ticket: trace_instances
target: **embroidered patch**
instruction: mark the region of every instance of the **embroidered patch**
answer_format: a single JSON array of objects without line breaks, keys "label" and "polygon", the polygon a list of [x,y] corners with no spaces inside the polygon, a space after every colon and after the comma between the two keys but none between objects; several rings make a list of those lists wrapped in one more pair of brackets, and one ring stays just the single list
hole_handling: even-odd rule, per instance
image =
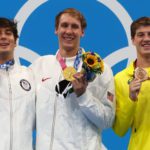
[{"label": "embroidered patch", "polygon": [[107,95],[107,99],[109,99],[112,103],[113,101],[114,95],[110,92],[108,90]]},{"label": "embroidered patch", "polygon": [[29,82],[27,80],[23,79],[20,81],[20,85],[24,90],[29,91],[31,90],[31,86]]}]

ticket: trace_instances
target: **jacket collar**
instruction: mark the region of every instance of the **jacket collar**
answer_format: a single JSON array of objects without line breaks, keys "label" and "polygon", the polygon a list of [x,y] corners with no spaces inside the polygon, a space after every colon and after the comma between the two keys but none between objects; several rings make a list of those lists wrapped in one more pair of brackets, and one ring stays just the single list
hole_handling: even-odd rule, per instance
[{"label": "jacket collar", "polygon": [[127,72],[129,76],[134,76],[135,65],[135,61],[133,61],[133,63],[132,61],[126,69],[126,73]]}]

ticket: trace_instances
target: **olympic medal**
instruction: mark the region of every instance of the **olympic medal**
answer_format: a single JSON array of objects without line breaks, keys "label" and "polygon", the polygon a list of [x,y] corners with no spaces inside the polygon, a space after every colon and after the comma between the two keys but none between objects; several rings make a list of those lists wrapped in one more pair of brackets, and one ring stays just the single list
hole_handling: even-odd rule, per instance
[{"label": "olympic medal", "polygon": [[136,76],[134,77],[143,81],[148,79],[148,75],[147,71],[143,68],[139,67],[138,66],[135,70],[134,76]]},{"label": "olympic medal", "polygon": [[76,79],[72,76],[75,74],[76,74],[76,69],[73,67],[67,67],[63,70],[63,74],[64,78],[68,81],[72,81]]}]

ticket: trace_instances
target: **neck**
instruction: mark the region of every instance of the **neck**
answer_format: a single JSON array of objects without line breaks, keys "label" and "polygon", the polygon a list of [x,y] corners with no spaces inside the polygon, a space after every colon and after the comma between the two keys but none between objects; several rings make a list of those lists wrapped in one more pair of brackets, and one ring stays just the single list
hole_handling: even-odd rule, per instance
[{"label": "neck", "polygon": [[4,64],[5,62],[10,60],[14,58],[13,57],[9,57],[9,56],[4,54],[0,54],[0,64]]},{"label": "neck", "polygon": [[144,68],[146,68],[150,67],[150,57],[148,58],[143,58],[137,59],[136,66]]},{"label": "neck", "polygon": [[72,50],[66,50],[60,49],[60,55],[63,57],[67,58],[68,57],[72,57],[77,55],[78,49]]}]

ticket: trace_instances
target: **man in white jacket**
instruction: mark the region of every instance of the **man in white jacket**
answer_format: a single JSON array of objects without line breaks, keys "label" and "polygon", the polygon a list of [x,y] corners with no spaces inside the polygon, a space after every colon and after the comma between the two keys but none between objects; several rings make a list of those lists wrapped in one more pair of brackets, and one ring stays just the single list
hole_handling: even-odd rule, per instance
[{"label": "man in white jacket", "polygon": [[18,37],[17,26],[15,22],[6,18],[0,18],[0,150],[33,150],[32,137],[32,133],[35,126],[35,87],[33,77],[31,73],[28,68],[19,65],[15,62],[14,57],[14,49],[16,45],[16,41]]},{"label": "man in white jacket", "polygon": [[[80,56],[84,50],[80,46],[80,38],[84,36],[84,30],[86,27],[86,22],[84,17],[77,9],[69,8],[59,13],[56,17],[55,28],[55,32],[58,37],[59,45],[59,49],[55,55],[44,56],[38,59],[31,67],[33,69],[37,83],[42,85],[39,86],[40,89],[37,97],[36,110],[37,121],[36,123],[37,131],[36,150],[102,150],[101,139],[100,133],[103,129],[111,127],[112,123],[114,119],[115,108],[114,95],[114,84],[112,72],[110,68],[104,63],[104,71],[101,75],[97,75],[93,82],[88,83],[83,73],[80,72],[82,67],[82,60]],[[71,94],[70,90],[71,86],[73,88],[73,92]],[[72,81],[66,81],[73,77]],[[74,74],[75,69],[78,73]]]}]

